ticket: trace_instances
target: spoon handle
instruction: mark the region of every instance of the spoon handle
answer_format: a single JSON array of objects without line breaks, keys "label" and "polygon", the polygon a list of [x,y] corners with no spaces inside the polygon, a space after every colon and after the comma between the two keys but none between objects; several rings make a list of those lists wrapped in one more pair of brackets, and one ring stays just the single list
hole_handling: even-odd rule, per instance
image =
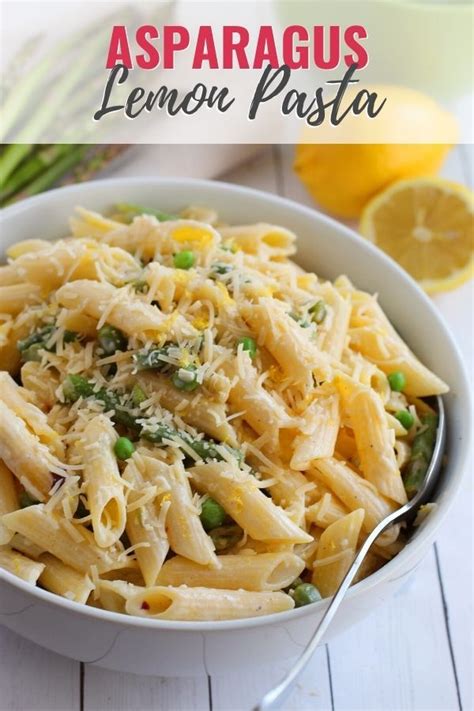
[{"label": "spoon handle", "polygon": [[367,553],[374,542],[385,529],[394,522],[396,516],[392,514],[379,523],[367,538],[361,547],[351,566],[342,581],[324,615],[304,650],[294,665],[278,685],[265,694],[253,711],[269,711],[279,706],[291,691],[293,683],[306,666],[324,635],[362,563]]}]

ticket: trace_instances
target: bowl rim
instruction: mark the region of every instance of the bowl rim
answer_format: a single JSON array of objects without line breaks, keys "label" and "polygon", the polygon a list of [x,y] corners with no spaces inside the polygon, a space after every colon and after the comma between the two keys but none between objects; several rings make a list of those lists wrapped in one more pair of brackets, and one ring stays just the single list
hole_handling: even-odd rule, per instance
[{"label": "bowl rim", "polygon": [[[175,177],[171,178],[142,176],[106,178],[61,187],[26,199],[3,209],[0,214],[0,230],[4,221],[35,208],[39,204],[53,202],[58,195],[67,193],[72,197],[99,188],[115,187],[125,189],[134,185],[179,187],[183,190],[197,188],[219,193],[232,193],[264,201],[267,205],[276,204],[287,208],[291,221],[291,213],[297,213],[339,232],[351,243],[373,255],[385,267],[395,272],[402,281],[409,283],[434,318],[448,343],[464,386],[465,412],[468,436],[463,441],[459,472],[450,484],[449,491],[437,507],[427,518],[415,537],[407,543],[401,551],[378,570],[351,587],[346,594],[345,602],[358,598],[387,579],[393,581],[407,573],[397,575],[433,537],[448,513],[463,481],[472,435],[472,404],[467,370],[460,353],[459,348],[443,318],[421,287],[393,260],[373,244],[365,240],[352,229],[315,209],[284,197],[261,190],[217,180],[208,180]],[[33,585],[0,568],[0,579],[37,599],[77,615],[134,628],[180,632],[223,632],[231,630],[246,629],[287,622],[323,612],[333,598],[326,598],[311,605],[262,616],[230,620],[196,621],[165,620],[129,615],[100,609],[73,601]]]}]

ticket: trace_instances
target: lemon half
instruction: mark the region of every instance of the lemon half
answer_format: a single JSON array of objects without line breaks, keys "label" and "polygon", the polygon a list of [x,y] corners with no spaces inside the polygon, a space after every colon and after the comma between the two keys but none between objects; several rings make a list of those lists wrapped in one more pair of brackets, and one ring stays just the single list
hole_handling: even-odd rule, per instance
[{"label": "lemon half", "polygon": [[432,177],[399,181],[374,198],[366,207],[361,218],[360,233],[388,254],[413,276],[428,293],[433,293],[450,290],[462,284],[474,274],[474,193],[465,186],[440,178]]}]

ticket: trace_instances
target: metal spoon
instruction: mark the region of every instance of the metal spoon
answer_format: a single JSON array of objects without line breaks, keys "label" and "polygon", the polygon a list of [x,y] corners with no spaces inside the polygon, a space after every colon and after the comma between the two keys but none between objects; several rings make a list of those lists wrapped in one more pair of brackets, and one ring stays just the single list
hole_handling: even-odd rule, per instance
[{"label": "metal spoon", "polygon": [[347,573],[343,579],[323,617],[306,647],[294,665],[278,685],[265,694],[260,702],[252,711],[269,711],[279,706],[291,691],[294,682],[306,666],[324,635],[371,546],[388,526],[409,519],[414,516],[419,506],[428,501],[438,477],[442,462],[446,436],[446,428],[444,408],[441,397],[437,396],[438,424],[435,444],[430,462],[422,485],[416,495],[407,503],[389,515],[378,524],[364,542]]}]

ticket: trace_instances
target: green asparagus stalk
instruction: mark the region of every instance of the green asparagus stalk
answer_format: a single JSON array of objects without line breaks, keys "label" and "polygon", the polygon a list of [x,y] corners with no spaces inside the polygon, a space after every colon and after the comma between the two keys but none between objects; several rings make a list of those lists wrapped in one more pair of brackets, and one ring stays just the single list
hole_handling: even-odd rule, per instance
[{"label": "green asparagus stalk", "polygon": [[[56,326],[54,323],[49,323],[33,332],[24,339],[17,341],[17,347],[21,355],[22,362],[33,361],[41,361],[42,356],[40,351],[44,350],[51,351],[55,351],[56,346],[47,346],[55,330]],[[79,335],[75,332],[66,330],[63,335],[63,339],[64,343],[70,343],[76,340]]]},{"label": "green asparagus stalk", "polygon": [[[144,417],[136,417],[129,412],[119,396],[113,391],[102,388],[96,390],[94,385],[81,375],[68,375],[63,384],[63,391],[66,402],[75,402],[81,397],[85,398],[92,397],[104,404],[105,411],[114,410],[113,418],[116,423],[121,424],[135,432],[141,437],[155,444],[162,444],[164,440],[181,440],[195,452],[201,459],[206,460],[212,459],[221,461],[223,458],[217,447],[217,443],[210,439],[195,439],[188,433],[184,431],[177,431],[165,424],[160,425],[152,430],[147,428],[146,424],[143,424]],[[240,461],[241,454],[228,448]]]},{"label": "green asparagus stalk", "polygon": [[429,414],[422,417],[421,420],[423,426],[413,440],[411,455],[404,471],[403,477],[405,489],[409,498],[412,498],[418,491],[422,484],[431,460],[435,444],[438,422],[438,418],[436,414]]},{"label": "green asparagus stalk", "polygon": [[134,217],[140,216],[144,214],[154,216],[159,221],[169,221],[178,219],[178,217],[158,210],[129,203],[120,203],[115,206],[123,222],[129,223],[133,221]]},{"label": "green asparagus stalk", "polygon": [[[151,348],[150,350],[134,354],[133,360],[137,370],[147,370],[151,369],[160,371],[170,369],[170,363],[165,359],[169,357],[170,346]],[[177,346],[171,346],[176,350]]]},{"label": "green asparagus stalk", "polygon": [[90,42],[84,46],[78,59],[56,84],[54,90],[40,106],[38,110],[27,124],[16,137],[16,143],[9,145],[0,159],[0,177],[2,184],[6,181],[16,167],[28,154],[31,145],[25,142],[31,139],[32,135],[40,137],[44,130],[51,121],[51,117],[58,111],[70,93],[81,81],[88,67],[104,41],[106,34],[102,31]]},{"label": "green asparagus stalk", "polygon": [[67,172],[80,162],[84,157],[89,147],[85,145],[70,146],[71,149],[63,155],[54,163],[36,178],[27,185],[21,192],[14,195],[5,202],[9,204],[15,200],[25,198],[39,193],[49,188]]},{"label": "green asparagus stalk", "polygon": [[0,201],[3,202],[10,196],[14,194],[28,183],[39,176],[40,174],[55,163],[61,156],[75,147],[67,144],[43,145],[20,165],[13,173],[3,186],[0,195]]},{"label": "green asparagus stalk", "polygon": [[[95,173],[101,170],[122,151],[126,149],[127,145],[98,147],[86,144],[76,145],[63,144],[64,152],[58,153],[57,161],[53,163],[28,184],[24,185],[22,191],[10,192],[6,200],[1,195],[1,201],[4,205],[11,204],[19,199],[33,195],[50,188],[56,183],[65,184],[72,181],[79,182],[90,179]],[[14,179],[20,169],[33,172],[33,167],[28,167],[32,158],[24,162],[18,170],[14,172],[7,184]],[[70,178],[63,180],[64,176],[70,175],[72,168],[77,168]],[[90,151],[92,156],[87,157]]]},{"label": "green asparagus stalk", "polygon": [[[57,45],[40,60],[23,79],[16,84],[15,90],[10,92],[4,104],[1,131],[1,135],[3,142],[12,128],[30,99],[32,94],[45,84],[59,60],[64,61],[65,53],[78,47],[82,58],[88,57],[86,61],[76,63],[82,65],[79,74],[79,80],[84,68],[89,63],[90,57],[89,48],[96,50],[108,39],[109,32],[108,28],[112,26],[117,15],[112,13],[108,18],[104,18],[94,24],[81,28]],[[59,102],[54,98],[52,104],[49,99],[44,102],[44,107],[49,121],[54,114]],[[62,83],[72,88],[78,75],[75,70],[69,74],[65,73]],[[125,19],[122,15],[121,19],[122,23]],[[68,76],[74,80],[68,80]],[[92,37],[92,41],[87,40]]]},{"label": "green asparagus stalk", "polygon": [[40,343],[44,344],[48,341],[52,334],[54,330],[54,324],[47,324],[46,326],[42,327],[35,331],[25,338],[18,341],[17,346],[18,350],[22,353],[35,344]]},{"label": "green asparagus stalk", "polygon": [[22,82],[24,73],[33,62],[34,56],[43,39],[42,34],[38,34],[25,40],[6,66],[0,79],[0,92],[4,99],[4,106],[10,98],[9,93],[13,89],[17,92],[18,84]]}]

